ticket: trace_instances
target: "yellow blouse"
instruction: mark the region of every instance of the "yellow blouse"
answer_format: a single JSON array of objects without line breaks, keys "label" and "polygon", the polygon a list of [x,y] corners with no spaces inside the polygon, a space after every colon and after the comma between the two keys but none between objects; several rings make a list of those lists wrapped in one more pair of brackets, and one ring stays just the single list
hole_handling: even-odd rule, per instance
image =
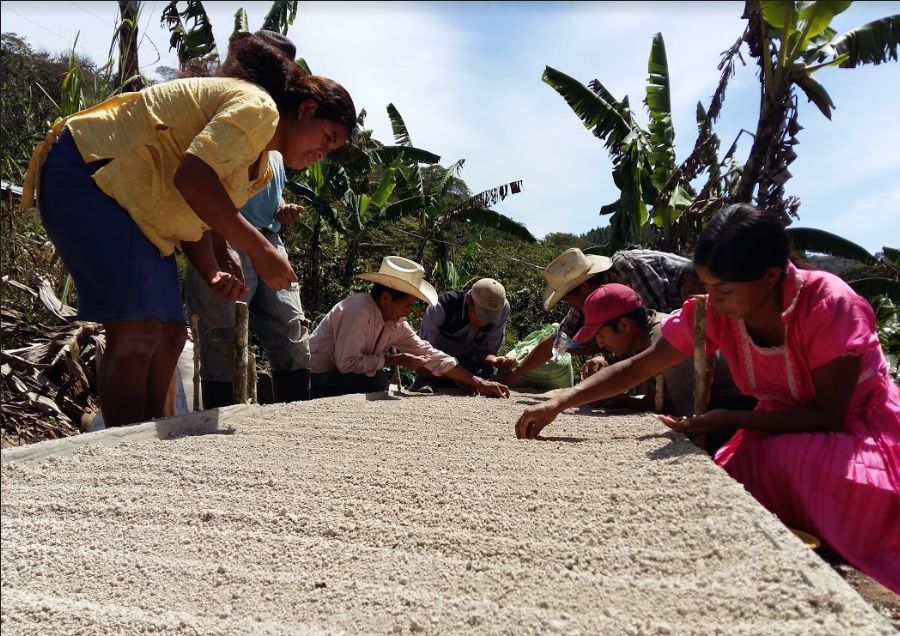
[{"label": "yellow blouse", "polygon": [[[122,94],[57,122],[33,153],[23,188],[23,207],[33,207],[39,200],[40,170],[50,148],[65,128],[69,129],[84,161],[112,160],[93,174],[97,186],[126,209],[144,234],[166,255],[172,254],[179,240],[197,241],[208,228],[196,215],[174,186],[174,175],[185,153],[193,154],[213,168],[236,207],[240,207],[254,194],[264,188],[272,176],[265,148],[273,136],[278,122],[277,107],[269,94],[255,84],[231,78],[189,78],[157,84],[138,92]],[[249,170],[255,164],[257,178],[250,181]]]}]

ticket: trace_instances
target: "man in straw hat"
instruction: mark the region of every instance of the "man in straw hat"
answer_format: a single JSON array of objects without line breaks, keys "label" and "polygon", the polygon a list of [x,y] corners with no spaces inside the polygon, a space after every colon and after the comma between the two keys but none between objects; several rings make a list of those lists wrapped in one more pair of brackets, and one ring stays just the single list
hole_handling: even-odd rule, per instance
[{"label": "man in straw hat", "polygon": [[[605,283],[618,283],[629,287],[637,293],[646,307],[667,313],[681,306],[679,283],[683,271],[691,267],[691,260],[672,254],[648,250],[628,250],[615,253],[612,258],[596,255],[586,255],[577,247],[566,251],[550,263],[544,271],[546,282],[543,304],[548,312],[561,300],[571,308],[555,334],[544,339],[515,369],[498,377],[498,381],[510,384],[529,371],[538,367],[550,360],[554,343],[562,334],[572,340],[585,321],[583,310],[584,303],[588,296]],[[585,364],[582,370],[586,376],[608,363],[600,354],[601,348],[592,340],[579,345],[572,353],[586,357],[593,356]]]},{"label": "man in straw hat", "polygon": [[[383,259],[378,272],[361,274],[356,277],[374,283],[369,293],[356,293],[334,306],[315,329],[310,339],[311,363],[311,390],[313,398],[387,390],[389,379],[383,368],[388,365],[399,365],[413,370],[426,369],[433,375],[446,377],[468,387],[473,392],[492,397],[509,397],[508,387],[475,376],[458,364],[456,359],[436,349],[416,335],[406,320],[415,302],[420,299],[431,305],[437,301],[437,292],[424,278],[424,269],[417,263],[398,256],[388,256]],[[390,345],[401,353],[384,355]]]},{"label": "man in straw hat", "polygon": [[[497,355],[504,339],[505,327],[510,314],[510,308],[503,285],[493,278],[480,278],[467,290],[448,291],[439,295],[436,303],[428,307],[423,317],[419,336],[442,352],[455,357],[461,366],[476,376],[487,379],[493,377],[497,369],[507,369],[517,364],[514,358]],[[423,368],[418,374],[412,390],[428,391],[432,387],[453,386],[453,382],[435,377]]]}]

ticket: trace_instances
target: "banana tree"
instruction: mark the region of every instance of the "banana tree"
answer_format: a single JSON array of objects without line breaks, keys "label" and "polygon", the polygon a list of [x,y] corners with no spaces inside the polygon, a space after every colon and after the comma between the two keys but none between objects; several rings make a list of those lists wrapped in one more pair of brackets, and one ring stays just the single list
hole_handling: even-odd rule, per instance
[{"label": "banana tree", "polygon": [[[385,219],[415,218],[417,223],[418,247],[414,259],[425,265],[426,248],[431,244],[434,255],[433,277],[437,282],[455,286],[459,279],[459,272],[451,260],[447,232],[455,225],[467,223],[489,230],[497,230],[531,243],[536,240],[524,225],[489,208],[508,196],[522,191],[522,181],[516,181],[501,185],[470,196],[458,176],[464,164],[464,160],[459,160],[447,168],[432,169],[436,179],[429,181],[424,176],[420,164],[425,162],[404,159],[398,163],[397,190],[400,200],[384,209]],[[396,145],[400,148],[412,148],[410,135],[402,116],[393,104],[389,104],[388,110]]]},{"label": "banana tree", "polygon": [[[170,31],[170,50],[175,49],[182,69],[191,64],[211,69],[220,63],[218,47],[213,34],[212,25],[201,0],[188,0],[182,3],[172,0],[163,9],[161,21]],[[275,0],[264,18],[262,29],[276,31],[285,34],[296,18],[298,1]],[[249,30],[246,11],[240,7],[234,15],[234,32]],[[180,10],[178,4],[183,4],[184,8]]]},{"label": "banana tree", "polygon": [[599,80],[595,79],[586,85],[551,67],[546,67],[542,79],[562,96],[587,128],[603,141],[613,163],[612,179],[621,193],[617,201],[600,207],[600,215],[610,215],[610,241],[601,250],[610,253],[629,244],[646,245],[650,240],[648,221],[662,230],[667,240],[673,222],[692,201],[694,193],[687,183],[678,183],[671,187],[660,197],[676,169],[668,67],[664,39],[658,32],[654,37],[648,62],[648,78],[644,103],[650,115],[649,131],[637,124],[627,96],[621,101],[615,98]]},{"label": "banana tree", "polygon": [[[371,231],[389,219],[397,218],[416,208],[418,204],[416,199],[391,200],[396,188],[401,165],[435,164],[441,159],[438,155],[410,145],[385,146],[373,138],[371,130],[363,129],[349,146],[334,153],[331,157],[300,173],[288,187],[300,199],[310,204],[316,221],[321,219],[345,239],[347,246],[342,278],[343,285],[350,286],[364,241]],[[364,122],[365,110],[358,119],[361,126]]]},{"label": "banana tree", "polygon": [[849,0],[822,0],[799,2],[788,0],[759,1],[748,0],[745,13],[749,21],[746,37],[752,55],[758,59],[761,87],[760,114],[752,146],[733,197],[735,201],[750,202],[755,190],[757,205],[780,213],[787,224],[795,217],[799,201],[791,197],[784,199],[784,185],[791,177],[788,167],[797,156],[792,147],[798,143],[796,136],[801,129],[797,121],[797,87],[829,119],[835,106],[824,86],[815,79],[814,74],[826,67],[854,68],[863,64],[878,64],[897,59],[897,48],[900,41],[900,15],[889,16],[866,24],[840,35],[828,25],[852,4]]},{"label": "banana tree", "polygon": [[841,237],[825,231],[813,228],[788,228],[787,231],[791,239],[793,250],[802,254],[809,252],[825,254],[855,261],[859,275],[847,276],[848,284],[858,293],[871,301],[877,296],[884,295],[888,297],[895,303],[900,304],[900,251],[894,248],[884,247],[881,256],[875,256],[859,245]]},{"label": "banana tree", "polygon": [[788,228],[787,232],[791,238],[793,250],[803,256],[808,252],[825,254],[851,260],[856,264],[840,274],[856,292],[866,298],[871,304],[876,316],[878,336],[891,367],[891,372],[895,381],[900,381],[900,250],[884,246],[880,255],[873,255],[862,247],[841,237],[822,230],[811,228]]}]

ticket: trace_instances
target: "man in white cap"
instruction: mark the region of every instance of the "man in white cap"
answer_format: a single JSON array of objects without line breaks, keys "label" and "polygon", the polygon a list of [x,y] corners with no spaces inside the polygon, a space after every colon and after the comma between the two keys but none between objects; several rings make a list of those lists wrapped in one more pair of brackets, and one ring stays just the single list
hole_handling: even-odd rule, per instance
[{"label": "man in white cap", "polygon": [[[503,285],[491,278],[482,278],[475,282],[469,290],[449,291],[439,295],[436,303],[428,307],[423,317],[419,336],[437,349],[456,358],[460,365],[476,376],[487,379],[494,376],[496,369],[508,369],[516,364],[515,358],[497,355],[503,342],[506,323],[510,314],[510,308]],[[412,390],[425,390],[437,386],[452,386],[452,382],[440,379],[423,369],[419,371]]]},{"label": "man in white cap", "polygon": [[[383,368],[389,365],[398,365],[415,370],[426,369],[435,376],[443,376],[468,387],[473,392],[492,397],[509,397],[508,387],[475,376],[458,364],[456,359],[436,349],[416,335],[406,320],[415,302],[420,299],[431,305],[437,301],[437,292],[424,278],[424,269],[416,262],[397,256],[384,257],[378,272],[361,274],[356,277],[374,283],[369,293],[356,293],[333,307],[316,328],[310,338],[311,368],[311,392],[313,398],[387,390],[389,379]],[[393,355],[384,355],[390,346],[401,352]]]},{"label": "man in white cap", "polygon": [[[596,255],[586,255],[577,247],[566,251],[548,265],[544,273],[547,284],[544,291],[544,308],[549,311],[561,300],[569,306],[570,310],[555,333],[542,341],[513,370],[498,377],[498,381],[508,384],[515,382],[520,376],[550,360],[554,342],[563,334],[572,340],[585,321],[582,309],[589,295],[604,284],[617,282],[634,290],[647,308],[668,313],[682,306],[679,284],[682,272],[691,267],[691,261],[678,255],[648,250],[628,250],[615,253],[612,258]],[[587,376],[608,363],[593,339],[570,351],[577,355],[590,358],[581,370]]]}]

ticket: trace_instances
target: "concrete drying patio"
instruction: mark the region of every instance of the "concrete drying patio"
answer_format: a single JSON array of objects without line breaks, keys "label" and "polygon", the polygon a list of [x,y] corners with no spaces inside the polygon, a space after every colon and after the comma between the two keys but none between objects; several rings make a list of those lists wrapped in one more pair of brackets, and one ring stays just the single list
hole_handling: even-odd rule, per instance
[{"label": "concrete drying patio", "polygon": [[647,416],[603,416],[575,410],[562,416],[541,441],[516,441],[512,425],[532,397],[515,393],[510,401],[444,396],[412,396],[381,401],[358,396],[272,407],[238,407],[2,452],[2,633],[35,634],[174,632],[202,634],[448,632],[663,634],[676,633],[807,633],[892,634],[893,628],[824,563],[690,443]]}]

